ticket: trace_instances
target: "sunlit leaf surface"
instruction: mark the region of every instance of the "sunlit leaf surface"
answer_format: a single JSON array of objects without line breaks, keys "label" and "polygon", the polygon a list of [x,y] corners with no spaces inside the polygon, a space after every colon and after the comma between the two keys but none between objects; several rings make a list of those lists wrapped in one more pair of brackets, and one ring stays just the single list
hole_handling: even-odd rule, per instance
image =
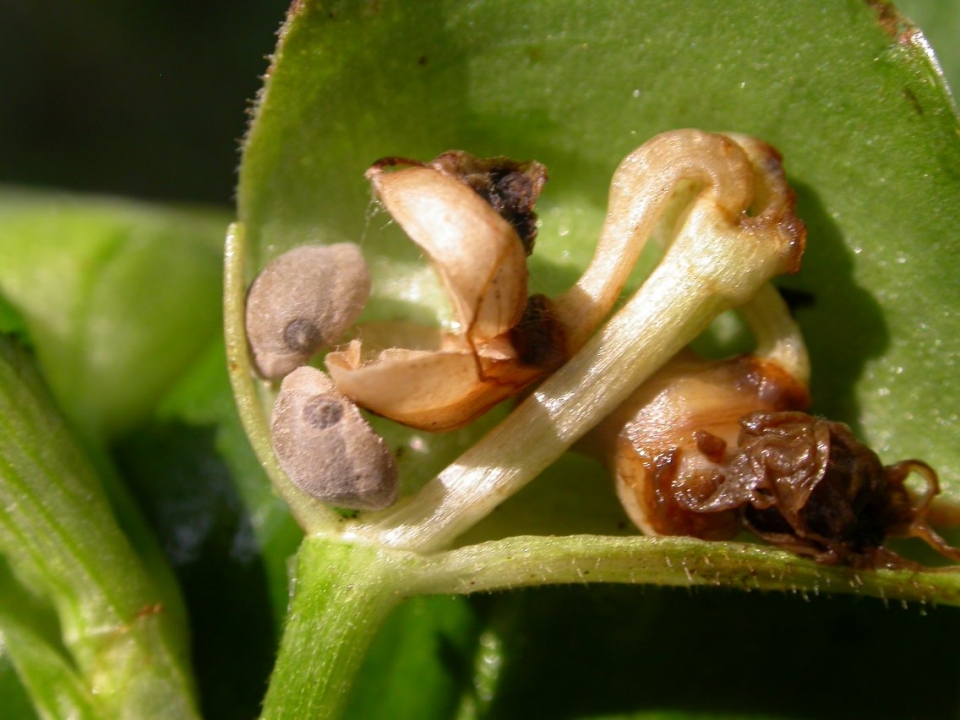
[{"label": "sunlit leaf surface", "polygon": [[960,426],[956,364],[960,355],[960,286],[954,280],[959,262],[950,249],[960,214],[960,149],[956,116],[917,31],[881,5],[851,0],[788,8],[773,2],[604,4],[580,2],[537,4],[427,2],[411,7],[380,3],[299,3],[286,28],[245,150],[238,207],[259,261],[306,241],[360,240],[374,269],[374,295],[366,317],[446,317],[439,294],[414,246],[373,209],[363,170],[384,154],[428,158],[450,147],[541,160],[552,174],[541,201],[542,228],[532,266],[535,288],[554,293],[568,286],[593,250],[611,172],[623,154],[659,131],[685,126],[742,131],[769,140],[782,152],[810,234],[803,271],[780,282],[804,301],[797,312],[813,354],[815,410],[853,424],[889,462],[908,455],[923,457],[940,470],[950,498],[960,498],[960,457],[954,441]]}]

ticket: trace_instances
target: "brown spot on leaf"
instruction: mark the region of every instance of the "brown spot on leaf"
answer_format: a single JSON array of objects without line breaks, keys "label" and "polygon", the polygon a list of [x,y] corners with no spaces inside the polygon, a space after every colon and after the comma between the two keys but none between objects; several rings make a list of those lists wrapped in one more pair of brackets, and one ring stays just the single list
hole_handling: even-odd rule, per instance
[{"label": "brown spot on leaf", "polygon": [[903,18],[894,5],[886,0],[866,0],[866,4],[874,11],[879,25],[892,39],[897,39],[906,24]]}]

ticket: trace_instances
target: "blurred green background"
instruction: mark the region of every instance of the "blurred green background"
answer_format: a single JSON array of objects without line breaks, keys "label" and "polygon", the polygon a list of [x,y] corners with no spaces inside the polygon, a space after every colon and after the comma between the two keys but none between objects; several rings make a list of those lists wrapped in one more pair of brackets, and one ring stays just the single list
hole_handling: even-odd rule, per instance
[{"label": "blurred green background", "polygon": [[[50,0],[43,2],[0,0],[0,183],[45,186],[163,200],[231,205],[240,144],[248,114],[289,0]],[[924,29],[954,88],[960,86],[960,0],[905,0],[898,5]]]},{"label": "blurred green background", "polygon": [[247,109],[259,88],[288,0],[59,0],[37,3],[26,0],[1,0],[0,13],[0,182],[49,186],[154,199],[231,204],[240,142],[247,123]]}]

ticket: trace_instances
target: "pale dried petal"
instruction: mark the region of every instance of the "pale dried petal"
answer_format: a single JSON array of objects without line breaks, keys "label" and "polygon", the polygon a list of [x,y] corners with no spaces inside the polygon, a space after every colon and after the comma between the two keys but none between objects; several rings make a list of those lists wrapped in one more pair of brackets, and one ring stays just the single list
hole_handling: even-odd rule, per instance
[{"label": "pale dried petal", "polygon": [[519,321],[526,303],[527,275],[523,245],[512,226],[491,208],[487,202],[465,184],[432,168],[414,166],[390,173],[376,166],[367,173],[384,205],[412,240],[428,255],[450,296],[455,316],[463,334],[480,341],[505,333]]},{"label": "pale dried petal", "polygon": [[443,431],[462,426],[479,416],[493,405],[513,394],[540,371],[533,368],[518,367],[515,358],[478,358],[468,347],[461,350],[433,351],[394,349],[383,351],[375,361],[363,363],[355,351],[329,353],[326,359],[327,369],[340,391],[363,407],[406,425],[430,431]]}]

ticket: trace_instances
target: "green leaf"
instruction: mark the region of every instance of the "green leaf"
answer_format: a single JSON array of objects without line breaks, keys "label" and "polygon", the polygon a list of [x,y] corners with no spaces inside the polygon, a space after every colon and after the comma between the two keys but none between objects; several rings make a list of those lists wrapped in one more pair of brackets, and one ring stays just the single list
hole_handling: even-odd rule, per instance
[{"label": "green leaf", "polygon": [[661,130],[686,126],[743,131],[771,141],[782,152],[809,231],[809,249],[800,276],[783,279],[783,286],[812,295],[813,303],[798,315],[813,355],[815,409],[854,424],[889,462],[905,456],[922,456],[941,471],[950,499],[960,499],[956,357],[960,357],[960,287],[953,281],[960,263],[948,245],[960,217],[960,146],[956,119],[944,87],[916,35],[868,3],[852,0],[787,7],[774,2],[602,4],[575,1],[517,6],[503,2],[458,3],[435,1],[410,6],[353,2],[296,4],[288,23],[245,147],[238,209],[259,262],[303,241],[360,240],[372,262],[375,291],[367,316],[387,316],[403,306],[416,317],[443,315],[431,291],[418,306],[413,290],[428,276],[413,250],[382,217],[369,215],[370,193],[362,172],[376,157],[395,155],[428,158],[449,147],[542,160],[552,173],[541,204],[542,229],[531,267],[537,289],[555,292],[568,286],[591,253],[602,220],[609,177],[623,154]]},{"label": "green leaf", "polygon": [[0,292],[24,320],[44,372],[61,406],[88,440],[112,436],[142,420],[166,387],[218,333],[220,318],[220,252],[225,218],[209,211],[156,208],[127,201],[7,190],[0,195]]},{"label": "green leaf", "polygon": [[[268,255],[308,239],[363,238],[383,277],[369,313],[391,313],[424,278],[397,249],[411,245],[365,225],[369,194],[359,174],[369,160],[383,154],[430,155],[446,146],[467,146],[480,152],[536,155],[552,167],[555,187],[544,197],[544,224],[534,269],[545,289],[560,289],[591,250],[592,232],[600,221],[606,175],[627,148],[661,128],[682,125],[735,128],[765,137],[782,148],[801,194],[801,211],[810,224],[811,246],[803,273],[788,286],[814,294],[815,305],[800,316],[815,356],[815,395],[819,409],[856,424],[888,455],[920,454],[942,467],[946,479],[958,475],[950,440],[957,420],[942,388],[949,385],[953,329],[951,266],[927,251],[950,228],[950,190],[956,188],[956,119],[922,49],[891,37],[890,18],[859,2],[807,10],[782,18],[762,3],[700,12],[677,6],[629,9],[636,17],[606,17],[594,10],[589,27],[569,28],[578,4],[525,9],[502,27],[495,2],[453,11],[441,3],[412,10],[353,8],[347,3],[323,11],[303,4],[289,26],[247,146],[241,179],[241,214],[252,240]],[[919,279],[937,282],[946,310],[932,318],[917,305]],[[637,39],[617,31],[621,24],[658,29]],[[425,32],[429,17],[447,17],[440,30]],[[926,418],[911,424],[909,407],[925,407]],[[730,33],[710,33],[712,22],[738,29]],[[826,50],[828,63],[802,62]],[[673,58],[671,46],[690,48],[681,58]],[[608,69],[600,77],[590,74],[594,62]],[[361,75],[369,92],[352,92]],[[895,330],[899,344],[883,348]],[[810,77],[797,75],[798,58]],[[927,383],[931,370],[941,383]]]},{"label": "green leaf", "polygon": [[[960,466],[957,359],[960,355],[960,259],[950,249],[960,218],[960,129],[950,98],[920,38],[882,2],[835,0],[786,5],[769,0],[624,3],[577,0],[521,4],[495,0],[406,3],[302,1],[292,7],[245,145],[238,206],[256,268],[286,249],[305,242],[360,241],[371,264],[375,292],[363,319],[406,318],[444,322],[450,317],[441,292],[411,242],[372,207],[364,170],[380,156],[430,157],[450,148],[543,161],[552,175],[539,205],[542,227],[530,268],[535,291],[556,293],[568,288],[590,258],[604,215],[609,178],[621,157],[657,132],[679,127],[737,131],[762,137],[781,150],[810,235],[804,269],[780,285],[812,300],[797,313],[812,352],[814,409],[852,423],[888,461],[918,455],[940,469],[949,501],[960,502]],[[878,687],[893,687],[899,676],[877,661],[886,638],[903,646],[921,624],[934,661],[952,669],[950,645],[938,646],[937,637],[955,637],[956,611],[939,610],[936,622],[899,623],[875,603],[868,623],[854,601],[813,602],[813,614],[790,599],[699,594],[686,601],[676,591],[592,590],[575,598],[565,591],[530,591],[490,634],[504,648],[489,657],[506,667],[493,692],[488,716],[651,717],[701,713],[761,716],[828,716],[830,688],[846,688],[845,676],[869,686],[836,713],[906,714],[914,697],[905,691],[884,707],[871,670],[885,669]],[[469,541],[524,532],[623,532],[623,519],[607,501],[583,500],[585,492],[612,497],[609,481],[595,465],[567,458],[491,518]],[[926,714],[941,717],[955,710],[950,670],[936,677],[946,688]],[[858,659],[869,669],[847,673],[851,647],[870,637]],[[719,584],[726,580],[722,544],[710,556]],[[473,440],[464,436],[437,450],[448,460]],[[783,564],[782,587],[791,588],[790,565],[770,550],[769,565]],[[783,660],[787,679],[768,681],[763,669]],[[795,678],[801,691],[784,696],[778,689]],[[702,652],[688,676],[684,658]],[[832,634],[810,632],[829,619]]]},{"label": "green leaf", "polygon": [[923,30],[926,37],[933,47],[948,84],[955,90],[960,87],[960,48],[955,41],[960,33],[960,3],[955,0],[899,0],[897,6]]},{"label": "green leaf", "polygon": [[0,648],[0,696],[3,700],[4,711],[11,720],[36,720],[37,715],[29,698],[16,672],[9,655],[9,650],[4,643]]},{"label": "green leaf", "polygon": [[10,334],[18,337],[22,344],[26,345],[29,344],[29,334],[26,323],[21,315],[15,307],[0,293],[0,333]]}]

